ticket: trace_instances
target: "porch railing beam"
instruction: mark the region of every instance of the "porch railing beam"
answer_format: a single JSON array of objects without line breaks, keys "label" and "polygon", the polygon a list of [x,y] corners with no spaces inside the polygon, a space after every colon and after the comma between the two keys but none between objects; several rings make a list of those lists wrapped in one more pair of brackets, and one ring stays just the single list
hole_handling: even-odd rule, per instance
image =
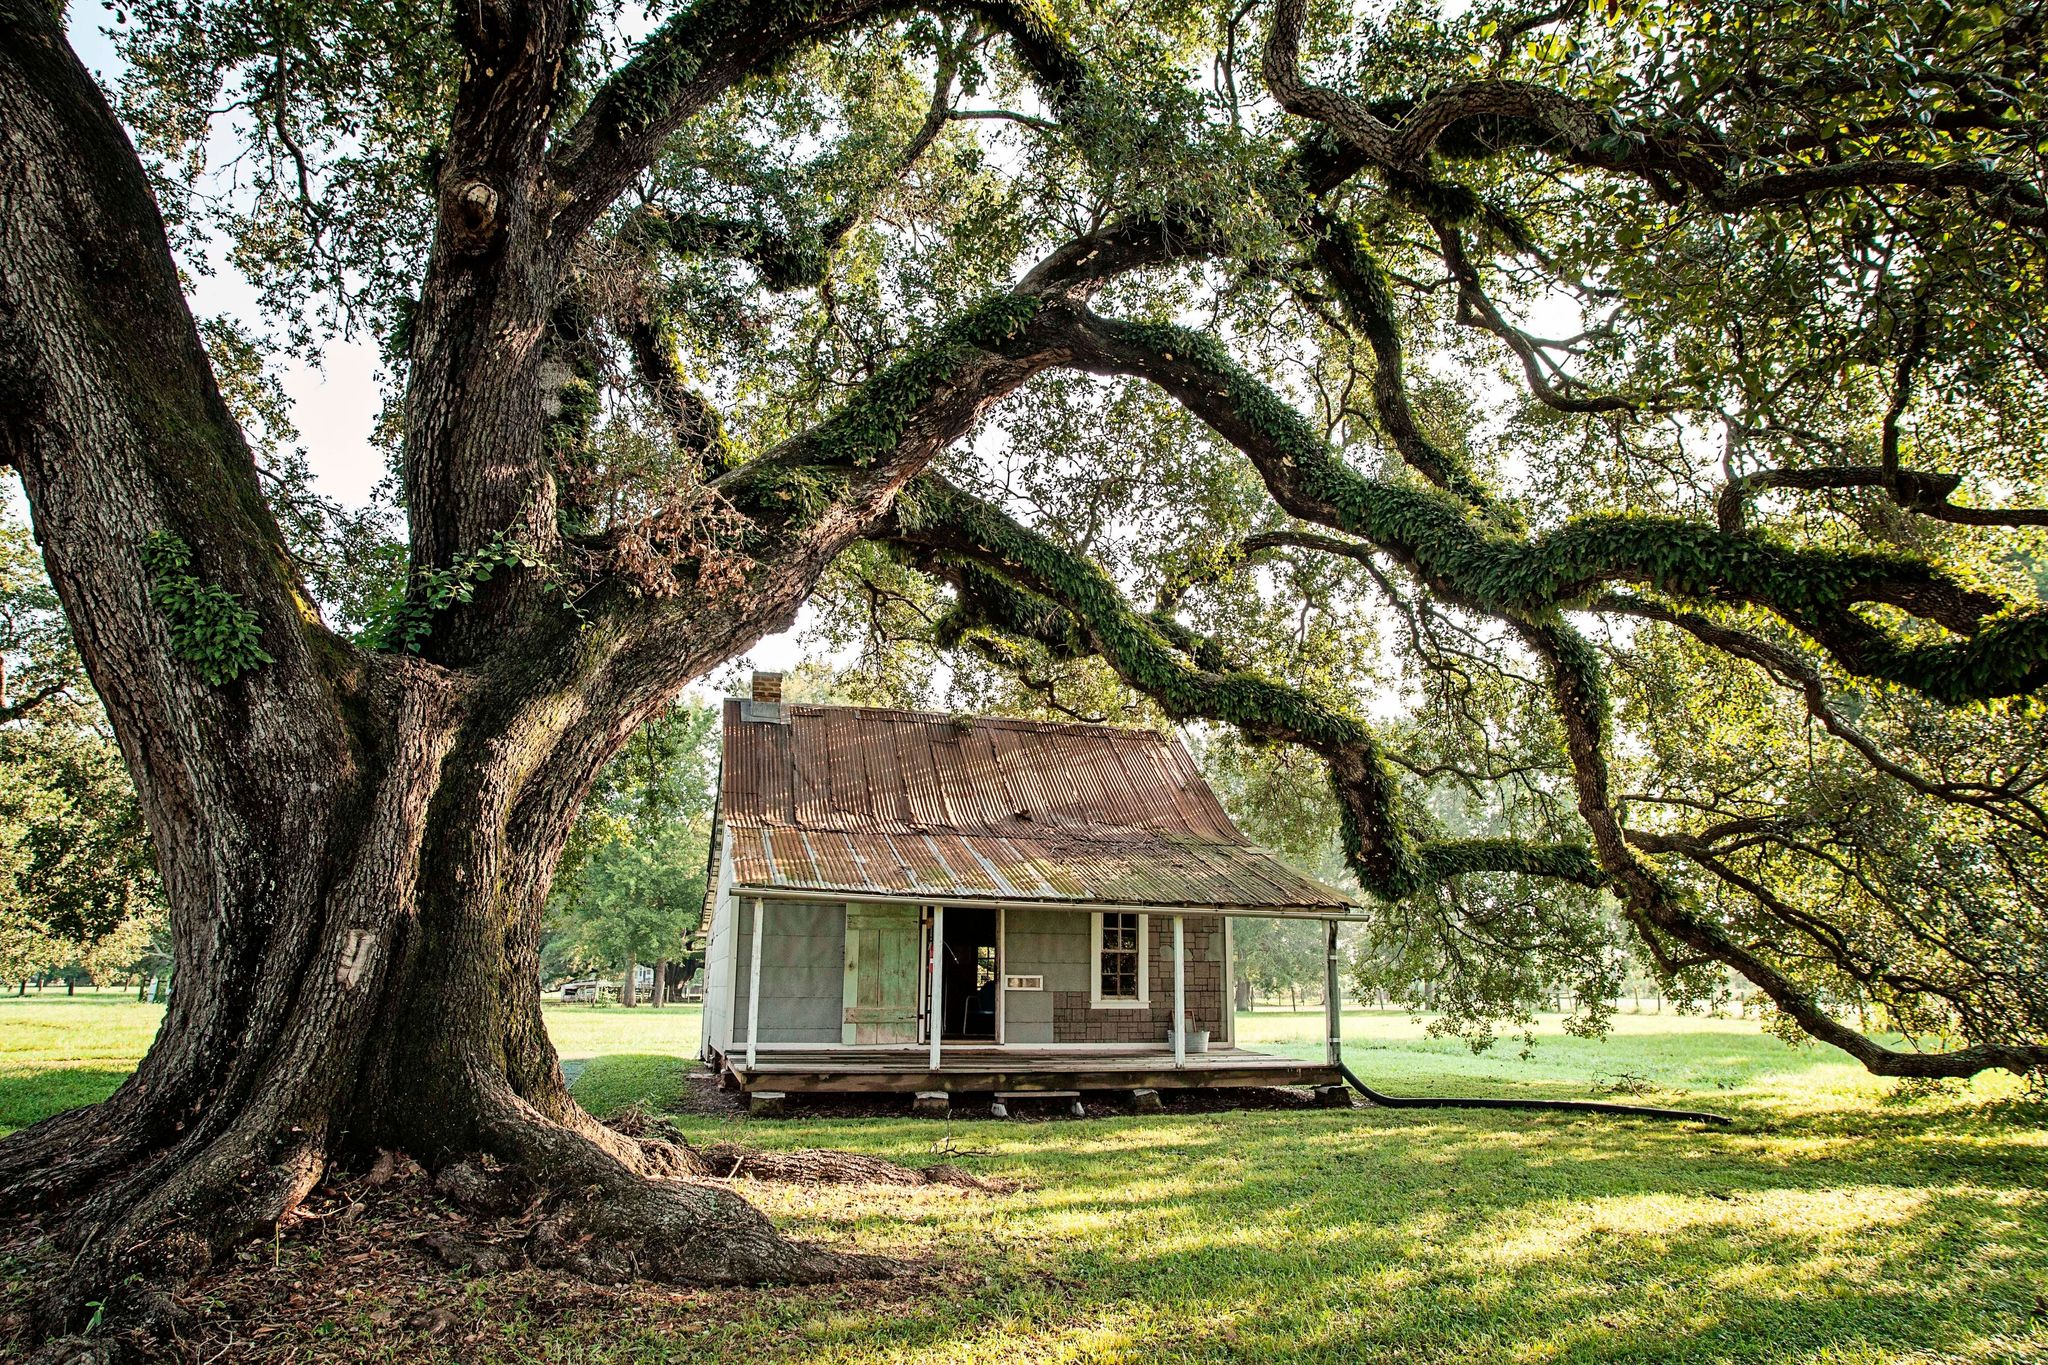
[{"label": "porch railing beam", "polygon": [[932,922],[929,999],[929,1066],[931,1071],[939,1072],[942,1060],[943,1002],[944,932],[944,906],[934,906]]}]

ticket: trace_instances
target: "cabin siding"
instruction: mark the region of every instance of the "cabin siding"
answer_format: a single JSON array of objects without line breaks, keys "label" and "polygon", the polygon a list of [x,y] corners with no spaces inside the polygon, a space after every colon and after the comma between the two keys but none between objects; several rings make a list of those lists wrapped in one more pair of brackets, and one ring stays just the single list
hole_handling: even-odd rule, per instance
[{"label": "cabin siding", "polygon": [[[1153,914],[1147,916],[1148,1006],[1142,1009],[1092,1004],[1089,978],[1094,969],[1091,916],[1075,915],[1082,967],[1076,979],[1052,992],[1053,1032],[1055,1042],[1120,1043],[1164,1043],[1169,1039],[1173,1012],[1172,914]],[[1220,916],[1185,916],[1185,1000],[1196,1029],[1207,1029],[1219,1045],[1224,1039],[1223,934]]]},{"label": "cabin siding", "polygon": [[717,888],[711,902],[712,920],[706,943],[705,996],[701,1025],[701,1056],[706,1060],[731,1049],[735,979],[734,924],[736,909],[731,891],[733,872],[729,831],[722,827]]},{"label": "cabin siding", "polygon": [[1038,991],[1004,990],[1006,1044],[1040,1044],[1058,1041],[1054,1029],[1054,998],[1057,993],[1078,988],[1085,994],[1088,986],[1087,941],[1090,916],[1069,911],[1012,909],[1005,912],[1004,974],[1043,976],[1045,989]]},{"label": "cabin siding", "polygon": [[[758,1018],[761,1044],[839,1044],[842,1040],[845,914],[843,902],[766,900]],[[752,916],[763,902],[742,896],[734,922],[734,955],[737,1004],[731,1026],[731,1050],[747,1046],[747,991],[751,976]]]},{"label": "cabin siding", "polygon": [[[1165,1043],[1169,1037],[1173,1002],[1172,914],[1154,913],[1147,915],[1148,1007],[1092,1005],[1090,980],[1095,969],[1093,915],[1074,911],[1008,910],[1004,971],[1008,975],[1043,975],[1044,991],[1005,991],[1005,1040],[1017,1044],[1070,1043]],[[1186,1002],[1196,1029],[1207,1029],[1218,1046],[1229,1039],[1226,1002],[1227,944],[1223,917],[1188,914],[1185,918]]]}]

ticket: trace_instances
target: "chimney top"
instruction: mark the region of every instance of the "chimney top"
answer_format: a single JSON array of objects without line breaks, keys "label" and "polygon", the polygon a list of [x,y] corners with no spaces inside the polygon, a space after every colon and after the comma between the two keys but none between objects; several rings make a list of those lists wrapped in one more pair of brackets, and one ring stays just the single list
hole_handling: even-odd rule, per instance
[{"label": "chimney top", "polygon": [[782,699],[782,687],[784,676],[781,672],[756,671],[752,676],[751,691],[751,699],[757,702],[779,703]]}]

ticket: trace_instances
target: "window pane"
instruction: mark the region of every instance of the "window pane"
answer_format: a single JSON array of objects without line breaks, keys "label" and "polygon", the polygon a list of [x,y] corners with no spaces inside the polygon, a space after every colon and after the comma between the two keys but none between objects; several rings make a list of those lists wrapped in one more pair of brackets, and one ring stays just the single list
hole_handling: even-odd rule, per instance
[{"label": "window pane", "polygon": [[1102,917],[1101,941],[1098,945],[1100,992],[1103,999],[1134,1000],[1138,998],[1140,940],[1137,915],[1130,913],[1105,913]]}]

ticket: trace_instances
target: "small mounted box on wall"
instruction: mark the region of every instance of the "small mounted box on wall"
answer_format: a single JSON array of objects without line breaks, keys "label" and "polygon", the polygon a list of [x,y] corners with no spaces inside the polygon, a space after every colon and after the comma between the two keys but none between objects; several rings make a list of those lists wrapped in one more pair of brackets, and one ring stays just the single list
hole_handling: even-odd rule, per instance
[{"label": "small mounted box on wall", "polygon": [[1044,979],[1042,975],[1006,975],[1005,980],[1005,990],[1040,991],[1044,990]]}]

